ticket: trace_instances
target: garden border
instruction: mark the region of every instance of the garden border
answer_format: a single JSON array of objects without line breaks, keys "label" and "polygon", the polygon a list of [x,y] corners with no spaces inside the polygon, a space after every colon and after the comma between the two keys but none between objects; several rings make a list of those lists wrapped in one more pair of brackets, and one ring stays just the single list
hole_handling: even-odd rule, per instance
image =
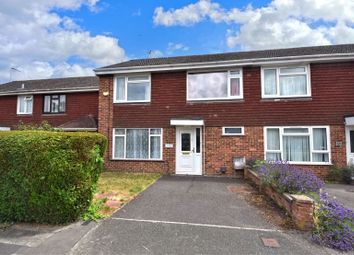
[{"label": "garden border", "polygon": [[294,222],[297,229],[302,230],[312,230],[314,226],[314,217],[315,201],[311,198],[305,195],[300,195],[284,193],[280,193],[276,191],[273,187],[267,186],[262,185],[261,180],[259,176],[256,172],[252,171],[251,168],[246,166],[244,170],[244,178],[251,181],[259,187],[260,192],[264,193],[270,197],[278,206],[286,210],[291,217]]}]

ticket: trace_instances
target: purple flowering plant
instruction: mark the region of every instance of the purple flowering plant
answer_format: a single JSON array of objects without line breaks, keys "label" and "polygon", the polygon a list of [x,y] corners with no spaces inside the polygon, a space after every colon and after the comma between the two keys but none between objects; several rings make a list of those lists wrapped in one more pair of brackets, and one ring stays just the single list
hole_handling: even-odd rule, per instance
[{"label": "purple flowering plant", "polygon": [[324,185],[324,182],[313,173],[309,171],[303,170],[295,166],[290,165],[286,162],[279,161],[275,162],[258,161],[254,165],[254,169],[259,175],[263,184],[271,186],[279,192],[285,192],[295,194],[306,194],[315,199],[316,203],[316,206],[314,214],[315,224],[311,239],[318,244],[342,251],[354,251],[354,212],[336,201],[336,200],[329,198],[328,193],[321,193],[321,189]]},{"label": "purple flowering plant", "polygon": [[258,167],[257,171],[261,178],[263,184],[271,186],[281,193],[287,192],[292,194],[307,193],[315,193],[319,194],[320,190],[324,185],[324,182],[313,173],[313,172],[300,169],[298,167],[291,165],[286,162],[280,161],[276,161],[278,162],[265,163]]},{"label": "purple flowering plant", "polygon": [[317,243],[331,248],[343,251],[354,251],[354,212],[336,201],[336,200],[329,198],[328,193],[321,193],[319,202],[315,211],[315,229],[312,235],[312,240]]}]

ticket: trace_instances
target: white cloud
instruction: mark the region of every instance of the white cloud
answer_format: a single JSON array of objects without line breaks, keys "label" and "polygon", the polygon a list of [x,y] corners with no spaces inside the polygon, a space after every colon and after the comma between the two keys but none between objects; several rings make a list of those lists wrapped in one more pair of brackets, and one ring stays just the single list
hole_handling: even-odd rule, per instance
[{"label": "white cloud", "polygon": [[251,6],[242,9],[236,8],[227,10],[221,7],[219,3],[214,2],[210,0],[201,0],[178,9],[165,10],[161,7],[155,8],[154,21],[155,25],[172,26],[190,26],[206,20],[216,23],[224,22],[230,26],[226,33],[226,43],[229,48],[233,48],[239,46],[243,49],[259,49],[314,45],[319,45],[343,43],[354,43],[354,0],[273,0],[269,5],[259,8],[254,8]]},{"label": "white cloud", "polygon": [[180,43],[176,43],[170,42],[168,44],[167,50],[167,54],[171,55],[172,54],[177,51],[188,51],[189,49],[189,47],[184,45],[185,44]]},{"label": "white cloud", "polygon": [[150,51],[149,52],[149,58],[157,58],[162,57],[164,56],[163,52],[162,52],[159,50],[152,50]]},{"label": "white cloud", "polygon": [[[72,19],[55,13],[56,9],[63,9],[75,11],[84,5],[92,11],[97,11],[97,0],[3,0],[0,4],[0,24],[2,24],[0,32],[0,82],[5,82],[9,80],[10,67],[18,67],[21,71],[21,78],[42,78],[66,76],[87,75],[93,75],[92,68],[104,65],[112,64],[126,59],[124,49],[120,47],[118,39],[107,35],[93,35],[81,28],[79,24]],[[74,64],[70,64],[72,59],[75,59]]]}]

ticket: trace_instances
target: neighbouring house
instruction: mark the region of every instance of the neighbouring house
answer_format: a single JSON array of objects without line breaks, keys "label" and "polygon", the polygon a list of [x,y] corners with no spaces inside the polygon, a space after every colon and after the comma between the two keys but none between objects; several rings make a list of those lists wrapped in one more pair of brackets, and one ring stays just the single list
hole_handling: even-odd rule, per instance
[{"label": "neighbouring house", "polygon": [[0,85],[0,130],[6,130],[15,129],[20,123],[31,124],[39,124],[46,120],[51,125],[66,131],[97,131],[98,105],[98,98],[99,82],[98,77],[82,77],[17,81],[15,81]]},{"label": "neighbouring house", "polygon": [[112,170],[200,175],[214,175],[225,171],[229,176],[233,174],[233,158],[253,158],[271,160],[283,160],[312,170],[320,176],[326,176],[332,163],[342,166],[354,160],[354,96],[354,44],[339,45],[255,51],[149,59],[138,59],[96,69],[100,84],[99,99],[99,131],[109,137],[109,149],[106,160],[106,167]]}]

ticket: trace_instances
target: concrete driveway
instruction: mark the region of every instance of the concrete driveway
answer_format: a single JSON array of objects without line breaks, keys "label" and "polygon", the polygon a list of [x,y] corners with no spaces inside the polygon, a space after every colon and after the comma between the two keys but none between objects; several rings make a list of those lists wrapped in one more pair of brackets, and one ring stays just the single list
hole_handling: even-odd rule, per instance
[{"label": "concrete driveway", "polygon": [[326,192],[332,197],[336,199],[345,206],[350,209],[354,210],[354,185],[338,184],[326,184],[324,190]]},{"label": "concrete driveway", "polygon": [[[283,231],[269,223],[267,223],[257,208],[251,206],[240,196],[230,191],[230,185],[237,189],[246,185],[242,181],[225,178],[189,177],[165,176],[159,180],[126,206],[85,235],[75,246],[71,251],[71,254],[90,254],[94,255],[103,254],[317,254],[336,254],[333,250],[326,249],[310,243],[304,235],[295,231]],[[275,239],[281,247],[273,248],[264,246],[261,238]]]}]

